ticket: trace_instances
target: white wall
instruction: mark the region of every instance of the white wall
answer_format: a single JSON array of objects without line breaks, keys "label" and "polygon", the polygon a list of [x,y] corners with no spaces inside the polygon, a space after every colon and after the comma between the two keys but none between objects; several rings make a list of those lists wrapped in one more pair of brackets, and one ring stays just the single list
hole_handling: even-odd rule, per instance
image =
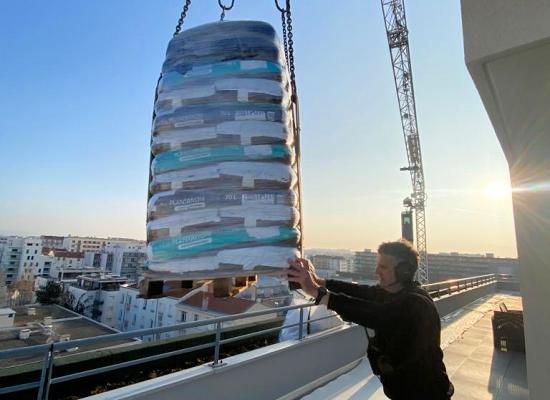
[{"label": "white wall", "polygon": [[531,400],[548,399],[548,378],[550,374],[550,349],[547,338],[550,327],[550,305],[547,300],[548,286],[550,278],[550,191],[543,188],[550,180],[550,93],[548,86],[550,76],[550,2],[546,0],[519,1],[515,0],[462,0],[462,13],[465,55],[467,66],[493,125],[509,165],[512,186],[519,190],[512,194],[520,272],[520,283],[524,313],[528,382]]},{"label": "white wall", "polygon": [[[178,322],[176,316],[176,310],[175,306],[179,300],[171,297],[165,297],[157,299],[150,299],[138,298],[139,290],[134,288],[125,287],[121,287],[119,296],[116,301],[115,314],[116,317],[115,328],[121,331],[127,331],[172,325]],[[161,334],[160,338],[176,337],[179,333],[175,331]],[[151,341],[153,337],[144,337],[143,340],[147,341]]]},{"label": "white wall", "polygon": [[14,323],[15,313],[13,310],[9,309],[0,309],[0,329],[3,328],[8,328],[13,327]]}]

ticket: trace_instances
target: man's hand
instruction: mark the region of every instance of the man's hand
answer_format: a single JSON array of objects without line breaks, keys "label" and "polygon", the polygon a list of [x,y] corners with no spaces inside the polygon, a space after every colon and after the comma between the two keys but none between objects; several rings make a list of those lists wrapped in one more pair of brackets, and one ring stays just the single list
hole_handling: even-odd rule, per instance
[{"label": "man's hand", "polygon": [[297,258],[294,260],[289,260],[289,267],[287,271],[289,281],[299,283],[305,293],[312,297],[316,297],[318,293],[318,289],[323,281],[315,274],[315,270],[312,264],[307,259]]}]

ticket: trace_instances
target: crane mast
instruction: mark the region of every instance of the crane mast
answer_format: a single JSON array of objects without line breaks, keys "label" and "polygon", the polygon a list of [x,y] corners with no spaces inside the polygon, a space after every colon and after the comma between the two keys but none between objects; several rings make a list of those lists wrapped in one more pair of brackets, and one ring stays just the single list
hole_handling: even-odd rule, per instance
[{"label": "crane mast", "polygon": [[420,143],[417,122],[415,101],[412,74],[404,0],[381,0],[382,7],[390,53],[397,96],[408,161],[408,166],[400,169],[410,172],[412,186],[413,190],[410,198],[404,199],[404,206],[414,212],[416,233],[416,246],[420,256],[417,278],[421,283],[428,283],[428,261],[426,243],[425,212],[426,195]]}]

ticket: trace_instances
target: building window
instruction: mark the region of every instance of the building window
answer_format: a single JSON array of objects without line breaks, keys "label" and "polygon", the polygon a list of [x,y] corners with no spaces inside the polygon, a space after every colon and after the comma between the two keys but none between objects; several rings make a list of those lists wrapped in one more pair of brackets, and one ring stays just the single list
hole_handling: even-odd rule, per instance
[{"label": "building window", "polygon": [[36,251],[35,249],[34,254],[37,254],[37,250]]},{"label": "building window", "polygon": [[199,319],[199,315],[198,314],[194,314],[194,321],[198,321]]},{"label": "building window", "polygon": [[186,322],[187,312],[183,311],[182,310],[181,318],[180,322]]},{"label": "building window", "polygon": [[26,249],[26,254],[29,254],[29,249]]}]

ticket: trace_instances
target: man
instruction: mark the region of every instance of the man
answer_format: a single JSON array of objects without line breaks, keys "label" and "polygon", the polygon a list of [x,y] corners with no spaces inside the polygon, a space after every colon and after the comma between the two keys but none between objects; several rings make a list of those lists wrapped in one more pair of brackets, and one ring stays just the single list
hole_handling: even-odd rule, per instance
[{"label": "man", "polygon": [[314,266],[307,259],[297,259],[289,263],[288,276],[289,281],[299,283],[305,292],[316,299],[316,304],[323,304],[340,315],[346,321],[351,321],[374,330],[375,336],[369,338],[367,353],[373,371],[381,380],[386,396],[393,400],[407,399],[438,400],[448,399],[453,395],[454,389],[448,378],[443,360],[443,353],[440,347],[440,333],[441,329],[439,316],[431,297],[413,280],[418,267],[418,253],[408,241],[401,241],[382,243],[378,249],[376,272],[379,278],[379,284],[375,286],[361,285],[334,280],[323,280],[316,275]]}]

